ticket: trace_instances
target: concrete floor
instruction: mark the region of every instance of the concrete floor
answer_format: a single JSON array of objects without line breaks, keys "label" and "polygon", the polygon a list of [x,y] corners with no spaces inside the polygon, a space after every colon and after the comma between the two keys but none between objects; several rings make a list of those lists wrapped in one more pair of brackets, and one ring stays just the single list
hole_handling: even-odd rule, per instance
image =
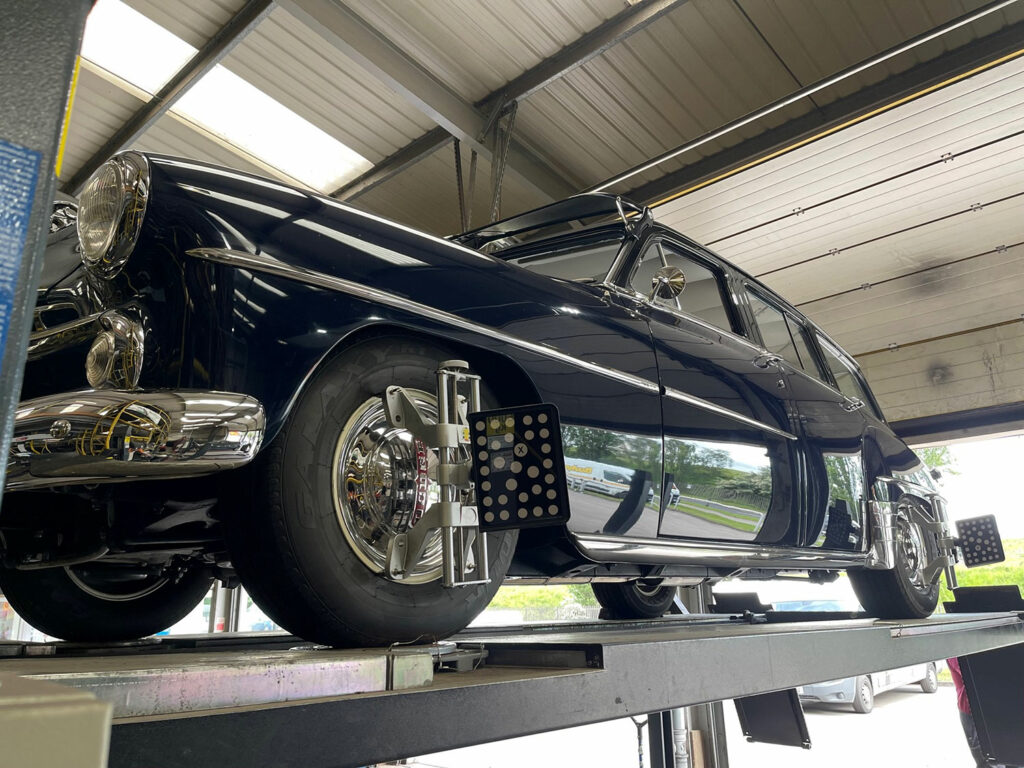
[{"label": "concrete floor", "polygon": [[[914,686],[879,695],[874,712],[862,716],[845,709],[809,708],[805,713],[813,746],[810,750],[750,743],[743,740],[731,701],[725,706],[731,768],[866,768],[960,768],[969,768],[973,765],[958,718],[953,687],[942,685],[936,694],[927,695]],[[546,768],[550,766],[584,766],[588,768],[633,768],[639,765],[635,727],[629,719],[571,729],[420,757],[411,763],[422,768]]]}]

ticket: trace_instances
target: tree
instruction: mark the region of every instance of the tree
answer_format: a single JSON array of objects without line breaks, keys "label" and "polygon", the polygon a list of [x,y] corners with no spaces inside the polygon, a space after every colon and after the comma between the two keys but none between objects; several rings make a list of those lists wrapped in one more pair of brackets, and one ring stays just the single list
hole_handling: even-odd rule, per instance
[{"label": "tree", "polygon": [[914,450],[917,455],[929,468],[940,470],[951,475],[957,475],[959,472],[956,467],[956,460],[948,446],[930,446],[932,447],[918,448]]}]

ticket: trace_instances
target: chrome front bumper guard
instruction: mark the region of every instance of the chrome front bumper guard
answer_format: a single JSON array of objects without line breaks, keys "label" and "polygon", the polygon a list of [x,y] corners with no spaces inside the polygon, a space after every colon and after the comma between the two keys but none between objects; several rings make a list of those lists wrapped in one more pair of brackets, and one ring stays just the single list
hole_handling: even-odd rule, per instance
[{"label": "chrome front bumper guard", "polygon": [[265,411],[257,399],[242,394],[194,390],[160,391],[118,390],[86,390],[21,401],[15,415],[14,435],[9,452],[5,490],[13,490],[73,484],[88,484],[148,478],[168,479],[208,474],[245,465],[254,458],[265,435]]}]

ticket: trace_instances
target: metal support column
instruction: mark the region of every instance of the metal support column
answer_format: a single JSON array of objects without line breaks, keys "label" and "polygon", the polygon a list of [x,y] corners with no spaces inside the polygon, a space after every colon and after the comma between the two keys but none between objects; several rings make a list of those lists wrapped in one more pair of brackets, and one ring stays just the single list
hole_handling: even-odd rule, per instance
[{"label": "metal support column", "polygon": [[[13,427],[13,415],[19,398],[29,332],[55,188],[55,177],[72,80],[90,0],[53,0],[44,4],[34,0],[6,0],[0,7],[0,48],[5,63],[0,68],[0,98],[5,106],[0,112],[0,357],[0,441],[5,453]],[[6,464],[0,466],[0,488],[5,476]]]},{"label": "metal support column", "polygon": [[[690,731],[700,731],[702,735],[704,765],[700,768],[728,768],[728,758],[724,718],[724,710],[722,701],[716,701],[685,708],[685,727]],[[706,613],[712,600],[711,588],[710,584],[703,584],[695,587],[680,589],[680,597],[685,607],[692,613]]]}]

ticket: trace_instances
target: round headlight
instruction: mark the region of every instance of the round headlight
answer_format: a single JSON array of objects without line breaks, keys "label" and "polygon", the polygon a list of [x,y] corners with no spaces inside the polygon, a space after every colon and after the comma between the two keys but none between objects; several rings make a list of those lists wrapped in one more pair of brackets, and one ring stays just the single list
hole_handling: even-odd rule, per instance
[{"label": "round headlight", "polygon": [[94,273],[105,278],[114,277],[124,265],[137,241],[148,200],[149,184],[148,162],[144,156],[135,152],[126,152],[109,159],[88,180],[80,196],[77,227],[84,265]]}]

